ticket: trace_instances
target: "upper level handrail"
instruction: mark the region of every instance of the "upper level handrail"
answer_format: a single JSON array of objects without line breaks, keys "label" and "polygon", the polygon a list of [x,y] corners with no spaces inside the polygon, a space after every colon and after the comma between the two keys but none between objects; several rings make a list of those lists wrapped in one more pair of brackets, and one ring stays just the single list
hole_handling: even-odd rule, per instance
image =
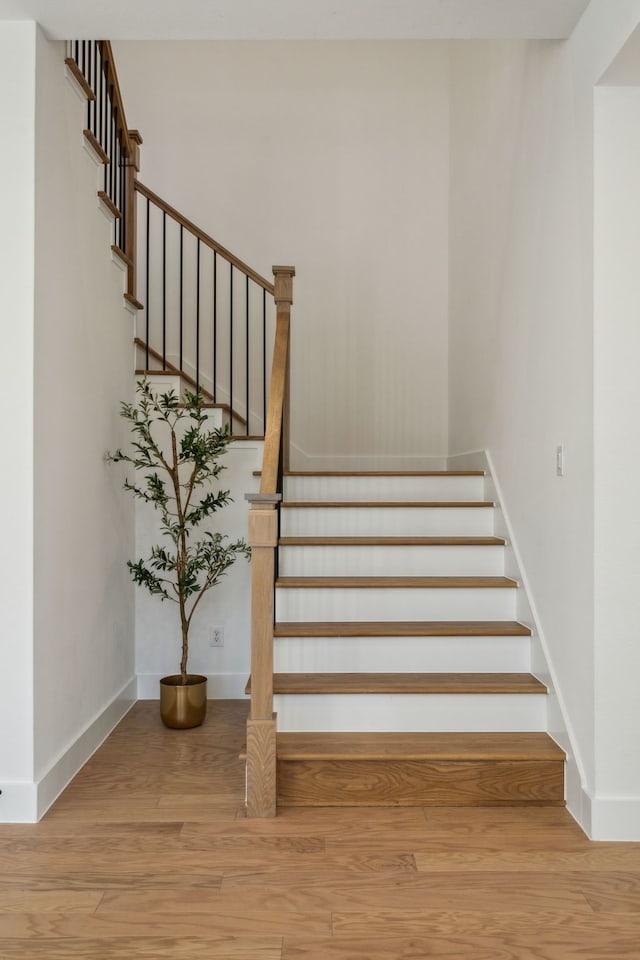
[{"label": "upper level handrail", "polygon": [[274,297],[277,309],[276,322],[276,329],[265,434],[265,438],[260,493],[267,494],[279,492],[279,481],[283,470],[288,469],[289,451],[289,361],[290,339],[290,310],[292,302],[292,280],[296,270],[292,267],[274,266]]},{"label": "upper level handrail", "polygon": [[201,229],[155,193],[137,179],[135,185],[135,189],[213,251],[217,253],[270,294],[274,296],[275,286],[271,283]]},{"label": "upper level handrail", "polygon": [[98,41],[101,51],[102,63],[107,82],[112,88],[111,98],[117,113],[120,139],[126,156],[132,156],[135,152],[135,143],[132,137],[133,131],[130,132],[127,124],[124,103],[115,66],[114,57],[110,41]]}]

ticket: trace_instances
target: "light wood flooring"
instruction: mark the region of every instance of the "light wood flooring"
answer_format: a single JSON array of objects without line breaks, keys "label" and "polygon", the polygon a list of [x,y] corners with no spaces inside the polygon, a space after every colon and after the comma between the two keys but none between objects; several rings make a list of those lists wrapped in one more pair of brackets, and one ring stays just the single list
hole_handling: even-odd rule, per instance
[{"label": "light wood flooring", "polygon": [[243,807],[244,767],[237,757],[244,740],[245,701],[210,702],[206,724],[193,731],[168,731],[159,723],[157,702],[139,702],[39,824],[0,826],[0,957],[4,960],[193,960],[434,960],[640,960],[640,844],[591,843],[563,808],[288,808],[272,821],[246,820]]}]

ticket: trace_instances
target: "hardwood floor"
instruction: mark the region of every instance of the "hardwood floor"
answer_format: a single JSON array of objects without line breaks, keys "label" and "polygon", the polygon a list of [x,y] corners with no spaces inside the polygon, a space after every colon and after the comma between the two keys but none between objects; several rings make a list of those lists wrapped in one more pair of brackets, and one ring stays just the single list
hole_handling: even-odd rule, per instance
[{"label": "hardwood floor", "polygon": [[160,725],[157,702],[139,702],[38,825],[0,825],[0,957],[4,960],[200,960],[412,960],[442,958],[449,960],[638,960],[640,956],[640,844],[591,843],[563,808],[287,808],[271,821],[246,820],[243,807],[244,773],[238,754],[244,741],[245,701],[211,701],[205,725],[192,731],[170,731]]}]

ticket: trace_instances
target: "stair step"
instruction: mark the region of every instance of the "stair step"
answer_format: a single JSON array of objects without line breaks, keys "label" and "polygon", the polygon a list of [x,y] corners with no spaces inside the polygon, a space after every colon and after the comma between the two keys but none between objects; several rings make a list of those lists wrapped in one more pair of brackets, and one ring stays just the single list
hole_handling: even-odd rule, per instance
[{"label": "stair step", "polygon": [[393,759],[414,760],[450,760],[455,761],[478,760],[566,760],[566,753],[547,733],[476,733],[472,732],[452,733],[422,733],[410,732],[388,733],[367,733],[324,732],[310,733],[289,732],[277,734],[277,756],[289,760],[314,759],[348,759],[371,760]]},{"label": "stair step", "polygon": [[284,478],[284,500],[305,502],[356,501],[391,501],[395,502],[444,500],[449,501],[478,501],[484,498],[484,477],[482,473],[458,472],[413,472],[409,471],[393,473],[365,471],[358,473],[327,472],[323,473],[289,473]]},{"label": "stair step", "polygon": [[281,512],[281,536],[289,537],[472,537],[493,535],[494,505],[491,501],[431,500],[409,501],[405,503],[391,500],[359,501],[284,501]]},{"label": "stair step", "polygon": [[281,733],[276,737],[278,801],[282,805],[333,806],[421,806],[431,804],[562,804],[564,800],[564,752],[545,733],[369,733],[320,732],[316,733]]},{"label": "stair step", "polygon": [[531,629],[518,621],[317,621],[299,622],[279,622],[274,625],[274,637],[401,637],[496,636],[531,636]]},{"label": "stair step", "polygon": [[323,589],[327,588],[382,589],[406,588],[413,589],[506,589],[519,587],[517,581],[507,577],[472,577],[400,576],[378,577],[374,576],[334,577],[329,576],[323,577],[315,576],[303,577],[289,576],[276,579],[276,587],[284,589]]},{"label": "stair step", "polygon": [[380,546],[424,546],[504,546],[506,542],[503,538],[493,536],[477,537],[468,536],[448,537],[409,536],[403,537],[377,537],[373,536],[353,537],[326,536],[322,537],[315,536],[302,536],[292,537],[280,537],[279,545],[283,547],[321,546],[363,546],[367,547]]},{"label": "stair step", "polygon": [[[485,472],[481,470],[475,471],[455,471],[441,470],[439,471],[284,471],[283,477],[459,477],[485,477]],[[262,476],[262,470],[253,470],[253,476]]]},{"label": "stair step", "polygon": [[323,507],[328,508],[445,508],[493,508],[495,505],[493,501],[480,501],[476,500],[466,501],[437,500],[423,501],[395,501],[391,500],[381,501],[292,501],[282,501],[281,507],[285,509],[299,509]]},{"label": "stair step", "polygon": [[[273,679],[274,694],[312,695],[337,694],[512,694],[547,694],[547,686],[532,674],[522,673],[275,673]],[[251,693],[251,677],[244,692]]]}]

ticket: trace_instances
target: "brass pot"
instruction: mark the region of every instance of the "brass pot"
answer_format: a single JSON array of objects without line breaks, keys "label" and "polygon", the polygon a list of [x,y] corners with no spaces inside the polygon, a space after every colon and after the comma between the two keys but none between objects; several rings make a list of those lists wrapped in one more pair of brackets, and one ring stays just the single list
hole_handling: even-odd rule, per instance
[{"label": "brass pot", "polygon": [[206,676],[188,674],[183,685],[181,675],[174,675],[165,677],[160,680],[160,709],[162,722],[168,727],[176,729],[192,728],[201,724],[205,718],[207,705],[206,692]]}]

